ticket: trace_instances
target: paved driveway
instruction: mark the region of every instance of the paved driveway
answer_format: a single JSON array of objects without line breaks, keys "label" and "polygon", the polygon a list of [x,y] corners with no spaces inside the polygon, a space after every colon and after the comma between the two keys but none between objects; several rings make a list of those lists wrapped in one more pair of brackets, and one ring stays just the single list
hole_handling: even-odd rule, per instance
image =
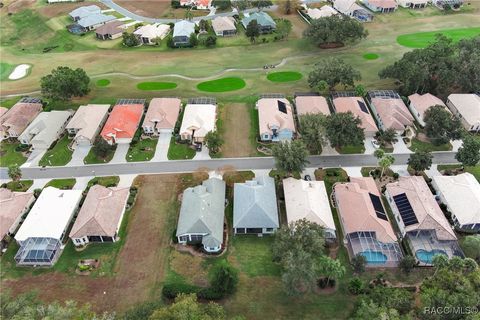
[{"label": "paved driveway", "polygon": [[32,186],[26,191],[31,192],[32,192],[36,189],[43,189],[44,187],[51,179],[35,179],[33,182]]},{"label": "paved driveway", "polygon": [[353,177],[362,177],[361,168],[363,167],[343,167],[343,169],[347,172],[348,176]]},{"label": "paved driveway", "polygon": [[366,137],[364,141],[364,143],[365,149],[364,154],[372,154],[374,153],[376,149],[372,144],[373,137]]},{"label": "paved driveway", "polygon": [[130,174],[128,175],[121,175],[119,176],[120,180],[119,179],[118,187],[130,187],[132,184],[134,180],[137,176],[136,174]]},{"label": "paved driveway", "polygon": [[126,156],[128,152],[129,146],[129,144],[118,144],[114,155],[110,163],[126,163]]},{"label": "paved driveway", "polygon": [[172,135],[172,133],[161,133],[158,139],[158,140],[155,153],[151,161],[167,161],[168,159],[168,152],[171,139]]},{"label": "paved driveway", "polygon": [[92,147],[93,146],[77,146],[74,150],[73,154],[72,155],[72,160],[66,165],[69,166],[73,166],[80,165],[84,164],[84,159],[88,154]]},{"label": "paved driveway", "polygon": [[394,154],[398,154],[413,153],[406,145],[401,136],[397,136],[398,141],[394,144],[394,148],[393,152]]},{"label": "paved driveway", "polygon": [[339,153],[334,149],[336,148],[331,147],[330,142],[328,142],[324,145],[322,145],[322,155],[339,155]]},{"label": "paved driveway", "polygon": [[394,172],[395,172],[399,174],[399,176],[406,176],[406,177],[410,176],[407,169],[409,167],[406,165],[393,165],[389,168]]},{"label": "paved driveway", "polygon": [[78,177],[76,178],[76,182],[74,186],[73,185],[73,190],[85,190],[87,186],[89,181],[94,178],[91,176],[88,176],[84,177]]},{"label": "paved driveway", "polygon": [[43,155],[45,154],[47,150],[43,149],[35,149],[37,150],[33,150],[31,154],[29,156],[26,162],[21,166],[22,168],[27,167],[33,167],[38,166],[38,162],[42,159]]},{"label": "paved driveway", "polygon": [[196,153],[196,154],[193,159],[194,160],[206,160],[211,159],[208,148],[204,145],[202,148],[202,151]]}]

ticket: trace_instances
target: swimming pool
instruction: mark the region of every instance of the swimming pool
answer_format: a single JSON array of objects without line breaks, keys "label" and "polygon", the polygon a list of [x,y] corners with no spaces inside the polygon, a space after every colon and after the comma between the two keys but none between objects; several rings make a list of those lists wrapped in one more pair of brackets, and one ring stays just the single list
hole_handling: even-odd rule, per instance
[{"label": "swimming pool", "polygon": [[365,251],[359,253],[364,256],[366,259],[368,264],[385,264],[387,260],[387,256],[381,252],[369,250]]},{"label": "swimming pool", "polygon": [[436,249],[429,251],[422,249],[418,249],[415,254],[418,260],[426,264],[432,264],[433,257],[440,254],[448,256],[446,252],[442,250]]}]

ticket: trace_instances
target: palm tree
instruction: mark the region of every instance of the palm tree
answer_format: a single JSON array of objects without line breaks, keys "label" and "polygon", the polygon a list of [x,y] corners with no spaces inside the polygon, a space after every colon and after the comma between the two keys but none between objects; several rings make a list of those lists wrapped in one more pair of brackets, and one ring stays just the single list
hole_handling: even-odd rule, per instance
[{"label": "palm tree", "polygon": [[397,142],[398,142],[397,134],[395,130],[396,129],[390,128],[386,130],[379,130],[375,135],[375,137],[380,144],[381,146],[385,147],[385,145],[392,145]]},{"label": "palm tree", "polygon": [[[20,168],[17,164],[13,164],[8,167],[8,175],[14,182],[18,182],[21,178],[22,177],[22,173]],[[22,186],[21,182],[20,185],[21,186]]]},{"label": "palm tree", "polygon": [[193,17],[193,12],[192,14],[191,9],[187,9],[189,10],[186,10],[185,15],[185,19],[191,21]]}]

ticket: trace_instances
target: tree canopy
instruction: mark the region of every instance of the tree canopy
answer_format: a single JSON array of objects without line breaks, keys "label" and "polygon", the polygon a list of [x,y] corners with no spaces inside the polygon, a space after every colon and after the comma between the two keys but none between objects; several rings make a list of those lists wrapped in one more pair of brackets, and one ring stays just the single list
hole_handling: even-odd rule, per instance
[{"label": "tree canopy", "polygon": [[301,135],[302,141],[304,141],[311,154],[320,154],[322,150],[322,146],[326,141],[326,134],[325,123],[326,119],[325,115],[321,114],[306,114],[299,117],[299,122],[300,126],[299,131]]},{"label": "tree canopy", "polygon": [[326,135],[332,147],[342,147],[348,145],[357,145],[362,144],[365,138],[364,129],[360,127],[361,125],[361,119],[355,116],[350,112],[345,113],[338,113],[330,114],[326,119]]},{"label": "tree canopy", "polygon": [[283,0],[278,3],[278,5],[280,9],[284,14],[288,15],[292,13],[295,13],[296,11],[300,6],[300,1],[298,0]]},{"label": "tree canopy", "polygon": [[13,164],[8,166],[8,175],[13,181],[17,181],[21,179],[22,175],[21,167],[16,164]]},{"label": "tree canopy", "polygon": [[211,131],[206,134],[205,139],[205,144],[208,148],[210,152],[211,153],[215,155],[219,152],[224,142],[218,131]]},{"label": "tree canopy", "polygon": [[301,172],[305,168],[308,163],[307,156],[308,156],[308,152],[307,148],[304,143],[300,140],[296,140],[292,141],[285,141],[276,143],[273,147],[272,150],[273,157],[275,158],[276,167],[280,170],[290,173],[297,172]]},{"label": "tree canopy", "polygon": [[340,15],[333,15],[331,16],[312,20],[310,26],[304,32],[304,37],[310,40],[317,45],[322,46],[326,46],[331,44],[344,45],[347,43],[353,42],[367,37],[368,33],[364,28],[363,24],[354,19]]},{"label": "tree canopy", "polygon": [[438,106],[433,106],[427,109],[424,115],[425,128],[425,132],[427,136],[431,140],[434,145],[439,145],[447,143],[451,140],[455,140],[461,138],[462,130],[463,132],[462,125],[460,119],[449,112],[443,106],[437,105]]},{"label": "tree canopy", "polygon": [[308,79],[309,87],[315,90],[323,91],[323,81],[328,84],[329,89],[332,89],[338,85],[341,85],[345,88],[350,87],[354,87],[356,81],[362,80],[360,72],[339,58],[330,58],[328,59],[324,59],[314,65],[313,70],[309,74]]},{"label": "tree canopy", "polygon": [[251,42],[255,42],[256,38],[260,35],[260,27],[256,19],[252,19],[248,24],[245,32],[246,36],[250,39]]},{"label": "tree canopy", "polygon": [[407,162],[408,165],[417,173],[421,171],[427,170],[431,167],[433,158],[433,156],[430,152],[422,151],[416,151],[415,153],[411,154]]},{"label": "tree canopy", "polygon": [[100,136],[97,136],[97,137],[94,142],[92,149],[93,153],[99,157],[104,158],[109,154],[109,152],[113,151],[115,147],[111,145]]},{"label": "tree canopy", "polygon": [[61,66],[51,71],[51,74],[41,77],[41,91],[43,96],[56,100],[68,100],[74,97],[80,97],[89,93],[90,91],[89,85],[90,79],[84,70],[80,68],[72,69],[68,67]]},{"label": "tree canopy", "polygon": [[465,237],[462,248],[463,248],[465,255],[471,258],[477,260],[475,261],[480,262],[480,235],[476,234],[478,235],[470,235]]},{"label": "tree canopy", "polygon": [[480,160],[480,139],[475,138],[469,134],[465,134],[462,146],[459,148],[455,157],[458,161],[462,163],[463,166],[475,166]]},{"label": "tree canopy", "polygon": [[141,44],[140,43],[140,42],[136,35],[132,33],[124,32],[122,35],[123,40],[123,44],[128,47],[135,47]]},{"label": "tree canopy", "polygon": [[149,320],[183,320],[187,319],[216,320],[223,320],[227,318],[224,310],[220,305],[211,302],[207,304],[199,303],[195,294],[185,295],[181,294],[176,298],[174,303],[166,307],[161,308],[155,311],[149,318]]}]

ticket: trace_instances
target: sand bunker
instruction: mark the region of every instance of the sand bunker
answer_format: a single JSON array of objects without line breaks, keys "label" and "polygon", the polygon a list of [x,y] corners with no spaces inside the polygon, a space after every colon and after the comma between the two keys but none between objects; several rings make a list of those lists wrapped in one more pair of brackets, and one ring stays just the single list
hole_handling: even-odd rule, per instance
[{"label": "sand bunker", "polygon": [[16,66],[12,73],[10,74],[8,78],[11,80],[15,80],[20,79],[26,76],[28,70],[31,66],[27,64],[21,64],[17,66]]}]

